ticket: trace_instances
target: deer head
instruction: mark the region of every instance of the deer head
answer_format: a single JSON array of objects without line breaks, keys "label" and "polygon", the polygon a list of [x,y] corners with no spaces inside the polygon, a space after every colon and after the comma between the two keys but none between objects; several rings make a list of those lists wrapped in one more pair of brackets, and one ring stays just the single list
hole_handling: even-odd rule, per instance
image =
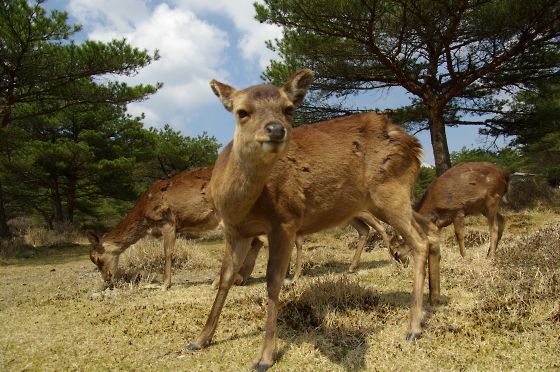
[{"label": "deer head", "polygon": [[96,234],[91,231],[87,231],[86,234],[91,245],[90,256],[91,261],[96,265],[100,272],[104,281],[108,283],[111,283],[115,276],[117,269],[119,255],[111,252],[107,250],[103,243],[102,238],[99,238]]},{"label": "deer head", "polygon": [[395,233],[391,239],[389,247],[389,252],[393,259],[398,263],[406,267],[407,267],[411,258],[413,253],[411,248],[407,245],[402,237]]},{"label": "deer head", "polygon": [[265,161],[272,161],[285,152],[290,137],[294,107],[302,103],[304,97],[312,81],[313,73],[306,68],[293,74],[281,88],[268,84],[263,84],[240,90],[214,80],[209,83],[213,91],[218,96],[225,108],[233,114],[236,120],[236,128],[234,138],[234,151],[252,157],[256,157]]}]

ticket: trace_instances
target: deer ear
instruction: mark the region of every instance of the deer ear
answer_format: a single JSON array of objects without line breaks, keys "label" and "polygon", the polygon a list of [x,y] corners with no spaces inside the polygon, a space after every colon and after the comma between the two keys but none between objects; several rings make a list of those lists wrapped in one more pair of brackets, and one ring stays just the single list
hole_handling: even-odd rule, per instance
[{"label": "deer ear", "polygon": [[231,112],[233,108],[233,102],[232,97],[236,90],[236,89],[226,84],[224,84],[215,80],[210,81],[210,86],[215,95],[219,98],[226,109]]},{"label": "deer ear", "polygon": [[90,249],[90,254],[89,252],[90,259],[94,264],[98,265],[99,259],[97,252],[96,252],[94,248]]},{"label": "deer ear", "polygon": [[294,105],[298,105],[302,103],[305,96],[310,86],[313,79],[313,72],[308,69],[303,69],[298,71],[288,78],[282,89],[293,103]]},{"label": "deer ear", "polygon": [[87,230],[86,233],[86,235],[89,241],[93,246],[97,246],[100,242],[99,238],[93,231],[89,230]]}]

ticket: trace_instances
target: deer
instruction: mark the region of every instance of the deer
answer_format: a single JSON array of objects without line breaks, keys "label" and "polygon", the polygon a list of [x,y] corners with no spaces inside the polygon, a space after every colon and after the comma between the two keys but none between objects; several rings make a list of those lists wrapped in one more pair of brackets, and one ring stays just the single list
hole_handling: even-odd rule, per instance
[{"label": "deer", "polygon": [[[204,167],[188,171],[183,171],[168,179],[155,181],[140,197],[126,217],[112,230],[100,237],[92,231],[87,230],[86,235],[91,245],[89,254],[91,260],[98,268],[105,282],[112,284],[118,268],[118,263],[120,255],[133,244],[146,235],[163,238],[164,255],[165,259],[162,289],[167,290],[171,285],[171,261],[177,233],[194,232],[200,232],[215,229],[220,222],[210,201],[208,189],[213,167]],[[242,267],[234,280],[235,284],[243,284],[246,280],[251,271],[246,267]],[[250,265],[252,255],[256,256],[263,243],[256,237],[252,243],[252,250],[246,259]]]},{"label": "deer", "polygon": [[[90,254],[90,259],[98,268],[105,282],[112,284],[118,269],[118,261],[121,254],[133,244],[145,236],[163,237],[164,255],[165,259],[162,289],[167,290],[171,285],[171,259],[177,233],[209,231],[218,227],[219,223],[213,207],[208,199],[208,189],[212,171],[212,166],[193,170],[181,172],[169,179],[155,181],[139,199],[124,219],[113,229],[102,237],[88,230],[86,235],[91,245]],[[252,243],[252,248],[243,266],[238,273],[234,281],[235,285],[245,285],[253,270],[259,250],[264,244],[257,236]],[[358,250],[365,245],[364,229],[362,226],[366,223],[358,219],[350,224],[357,227],[360,237],[355,261],[359,262]],[[301,258],[297,258],[299,263],[296,280],[301,270]],[[366,220],[371,224],[371,216],[364,216],[361,220]],[[218,287],[216,278],[211,286]]]},{"label": "deer", "polygon": [[[490,243],[487,255],[488,259],[494,259],[498,244],[502,236],[504,228],[504,218],[499,212],[500,203],[504,199],[508,189],[510,178],[510,173],[489,162],[463,162],[449,169],[439,177],[428,187],[420,201],[415,205],[414,209],[434,224],[438,232],[444,227],[453,224],[455,237],[458,243],[461,256],[466,257],[464,238],[464,216],[482,214],[487,218],[490,234]],[[393,240],[391,244],[394,258],[399,261],[404,261],[410,254],[410,248],[405,244]]]},{"label": "deer", "polygon": [[365,210],[393,227],[413,248],[414,263],[412,296],[407,340],[414,341],[420,336],[426,263],[429,269],[430,302],[435,306],[439,301],[439,247],[435,238],[421,228],[417,221],[421,216],[414,212],[410,203],[413,183],[419,171],[422,148],[417,140],[382,114],[368,113],[342,117],[314,124],[292,128],[294,108],[301,103],[312,81],[313,72],[305,68],[291,75],[281,87],[268,84],[261,84],[238,90],[227,84],[212,80],[210,86],[225,108],[234,115],[236,124],[233,139],[219,154],[211,178],[211,196],[216,210],[224,225],[225,250],[221,268],[219,286],[205,325],[198,336],[186,346],[186,350],[197,351],[208,345],[214,335],[223,306],[235,277],[250,250],[252,237],[265,234],[269,237],[269,251],[266,274],[267,306],[264,341],[252,368],[262,371],[272,367],[276,353],[278,298],[287,270],[296,234],[306,235],[346,222]]},{"label": "deer", "polygon": [[[355,272],[360,260],[361,254],[369,237],[370,227],[374,228],[380,235],[388,248],[391,248],[391,242],[381,222],[368,212],[363,211],[348,222],[358,233],[358,243],[350,266],[348,271],[351,273]],[[302,268],[303,245],[304,235],[298,233],[295,238],[296,256],[296,261],[294,267],[294,273],[291,279],[287,275],[283,283],[286,285],[292,284],[298,281],[301,274]],[[258,252],[254,252],[245,260],[243,272],[234,284],[245,284],[245,280],[249,277],[252,272]],[[215,290],[218,288],[219,278],[218,276],[212,284]],[[260,237],[262,241],[267,237]]]}]

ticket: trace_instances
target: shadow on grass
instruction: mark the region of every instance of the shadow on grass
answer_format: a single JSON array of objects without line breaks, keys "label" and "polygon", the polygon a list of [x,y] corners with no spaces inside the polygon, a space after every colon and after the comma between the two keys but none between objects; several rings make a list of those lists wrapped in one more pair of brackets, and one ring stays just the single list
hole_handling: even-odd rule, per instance
[{"label": "shadow on grass", "polygon": [[89,245],[82,245],[71,243],[67,244],[34,248],[30,248],[28,257],[24,258],[14,258],[7,260],[8,265],[21,266],[29,266],[50,265],[63,264],[84,259],[89,256]]},{"label": "shadow on grass", "polygon": [[[365,356],[367,352],[367,337],[373,333],[378,332],[387,317],[402,307],[408,308],[410,297],[409,293],[401,292],[386,294],[380,294],[370,288],[361,286],[357,280],[347,276],[331,278],[319,278],[301,292],[296,288],[288,289],[287,298],[278,315],[279,323],[286,328],[287,333],[295,335],[294,341],[312,338],[314,343],[319,351],[333,362],[339,364],[346,370],[361,370],[365,368]],[[373,317],[375,326],[371,326]]]},{"label": "shadow on grass", "polygon": [[[301,276],[306,277],[319,277],[331,274],[336,274],[347,273],[348,275],[352,275],[358,273],[362,270],[366,270],[379,268],[392,264],[387,260],[381,260],[377,261],[369,261],[361,263],[360,264],[354,273],[349,273],[348,270],[351,263],[347,263],[338,261],[329,261],[325,263],[312,265],[304,264]],[[264,276],[252,277],[249,278],[244,286],[251,286],[260,284],[266,282],[266,273]],[[291,279],[293,272],[293,266],[291,272],[287,277]]]}]

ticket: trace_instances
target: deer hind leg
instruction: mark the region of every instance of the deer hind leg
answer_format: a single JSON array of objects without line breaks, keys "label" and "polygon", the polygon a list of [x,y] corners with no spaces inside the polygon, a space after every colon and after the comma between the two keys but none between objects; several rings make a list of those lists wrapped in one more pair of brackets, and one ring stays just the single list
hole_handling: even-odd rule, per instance
[{"label": "deer hind leg", "polygon": [[350,225],[358,231],[359,237],[357,246],[353,257],[352,262],[349,268],[349,272],[353,273],[358,266],[363,249],[367,241],[369,234],[369,227],[364,221],[359,218],[354,218],[350,221]]},{"label": "deer hind leg", "polygon": [[[379,233],[387,247],[388,248],[390,248],[391,243],[389,238],[382,223],[376,218],[374,217],[370,214],[360,214],[360,218]],[[366,251],[370,250],[372,248],[366,248]]]},{"label": "deer hind leg", "polygon": [[189,350],[199,350],[208,344],[211,340],[216,329],[219,317],[230,288],[233,283],[235,277],[242,265],[251,246],[251,238],[239,238],[233,237],[226,232],[225,240],[226,244],[220,277],[218,291],[206,323],[203,329],[197,338],[185,347]]},{"label": "deer hind leg", "polygon": [[[404,191],[399,192],[398,187],[389,184],[382,188],[378,187],[375,192],[376,199],[381,202],[375,207],[386,222],[388,222],[413,250],[413,285],[410,312],[409,327],[406,339],[410,341],[416,340],[419,336],[421,332],[421,326],[423,303],[423,293],[426,270],[426,264],[430,250],[430,244],[427,236],[416,220],[416,214],[413,214],[409,199],[409,194]],[[432,259],[432,269],[429,274],[433,276],[432,289],[439,292],[439,282],[435,283],[440,278],[434,274],[439,267],[439,261]],[[434,250],[433,255],[437,254]]]},{"label": "deer hind leg", "polygon": [[[297,235],[295,240],[296,252],[296,260],[294,272],[292,279],[285,278],[284,283],[286,285],[288,285],[297,282],[301,274],[302,268],[302,254],[303,236],[301,235]],[[288,266],[289,268],[289,263]]]},{"label": "deer hind leg", "polygon": [[265,370],[273,364],[276,351],[277,325],[278,297],[286,274],[295,237],[295,231],[292,232],[285,228],[277,227],[272,232],[270,236],[269,247],[269,258],[267,268],[267,289],[268,299],[264,341],[262,349],[255,362],[254,368],[260,371]]},{"label": "deer hind leg", "polygon": [[459,213],[455,218],[453,221],[454,230],[455,236],[459,246],[460,253],[463,258],[466,257],[466,254],[464,242],[464,215],[463,213]]},{"label": "deer hind leg", "polygon": [[239,285],[245,284],[252,273],[253,272],[257,257],[260,251],[264,244],[259,238],[253,238],[250,249],[241,268],[237,274],[234,280],[234,284]]},{"label": "deer hind leg", "polygon": [[171,272],[172,256],[173,250],[176,240],[176,232],[175,225],[171,224],[165,224],[161,230],[163,236],[164,246],[164,254],[165,258],[163,282],[163,289],[166,290],[171,286]]},{"label": "deer hind leg", "polygon": [[[499,198],[497,202],[493,203],[489,206],[488,211],[486,215],[488,222],[490,237],[490,244],[487,256],[490,259],[494,259],[498,242],[501,236],[501,229],[503,233],[503,218],[498,212],[499,202]],[[500,224],[502,225],[500,230]]]},{"label": "deer hind leg", "polygon": [[[497,244],[498,244],[502,237],[504,229],[505,222],[505,218],[499,213],[497,214],[498,226],[498,236],[496,245]],[[496,248],[497,250],[497,245]]]}]

